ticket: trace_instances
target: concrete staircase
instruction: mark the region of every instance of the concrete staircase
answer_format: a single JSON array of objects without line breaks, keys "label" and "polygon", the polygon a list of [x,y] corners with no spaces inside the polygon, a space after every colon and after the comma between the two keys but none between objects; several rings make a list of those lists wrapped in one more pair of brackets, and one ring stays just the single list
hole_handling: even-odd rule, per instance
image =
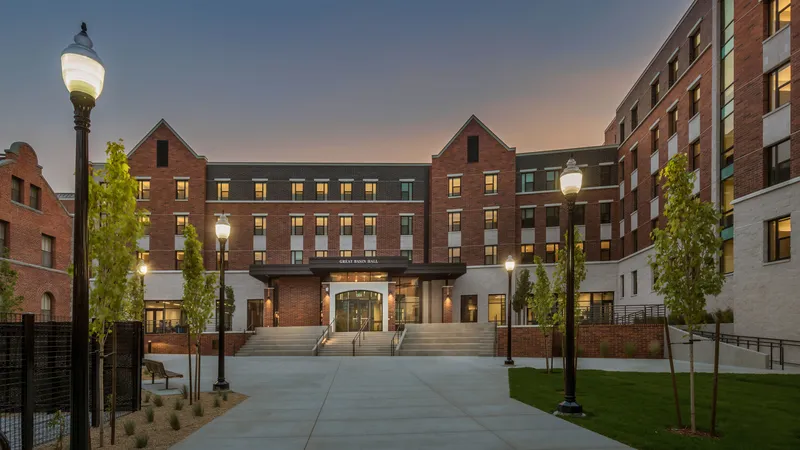
[{"label": "concrete staircase", "polygon": [[235,356],[312,356],[312,349],[325,328],[324,326],[305,326],[301,327],[264,327],[256,328],[256,334],[249,338],[245,345],[237,352]]},{"label": "concrete staircase", "polygon": [[[356,344],[356,356],[390,356],[391,350],[391,342],[394,332],[365,332],[362,336],[361,345]],[[355,332],[337,332],[332,334],[323,347],[320,349],[319,356],[353,356],[353,349],[352,342],[357,333]]]},{"label": "concrete staircase", "polygon": [[406,324],[407,331],[399,352],[400,356],[495,356],[495,325],[490,323],[443,323],[437,324]]}]

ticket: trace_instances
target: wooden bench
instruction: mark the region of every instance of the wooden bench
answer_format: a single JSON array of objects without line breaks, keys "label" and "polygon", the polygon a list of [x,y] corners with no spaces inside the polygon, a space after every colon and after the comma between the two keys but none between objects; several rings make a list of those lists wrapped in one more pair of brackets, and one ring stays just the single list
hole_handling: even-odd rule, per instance
[{"label": "wooden bench", "polygon": [[178,373],[166,370],[162,362],[152,360],[144,359],[145,366],[148,371],[152,376],[152,384],[156,383],[155,382],[155,377],[157,376],[166,380],[166,384],[165,389],[169,389],[168,383],[170,378],[183,378],[183,375]]}]

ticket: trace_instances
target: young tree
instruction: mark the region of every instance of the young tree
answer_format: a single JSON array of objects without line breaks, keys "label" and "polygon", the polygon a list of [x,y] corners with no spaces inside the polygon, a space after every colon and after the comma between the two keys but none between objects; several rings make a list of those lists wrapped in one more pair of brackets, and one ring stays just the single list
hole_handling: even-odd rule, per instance
[{"label": "young tree", "polygon": [[235,301],[234,290],[231,285],[225,285],[225,309],[226,315],[225,319],[226,331],[232,331],[232,320],[235,310]]},{"label": "young tree", "polygon": [[718,231],[720,214],[712,203],[703,201],[692,194],[696,174],[687,171],[687,156],[680,152],[662,169],[659,178],[662,184],[665,198],[664,214],[667,219],[666,227],[652,232],[655,250],[649,261],[655,277],[654,290],[664,297],[665,304],[670,311],[684,318],[689,332],[690,366],[690,400],[691,430],[696,432],[693,351],[693,332],[702,321],[706,305],[706,296],[720,294],[725,279],[717,267],[721,251],[722,241]]},{"label": "young tree", "polygon": [[[108,142],[106,152],[106,164],[95,171],[89,180],[89,258],[93,265],[94,280],[90,294],[90,332],[97,340],[101,351],[98,366],[98,378],[99,394],[96,399],[98,411],[104,411],[103,402],[106,397],[103,391],[104,358],[103,351],[113,323],[123,317],[123,303],[126,296],[129,271],[134,270],[137,239],[141,236],[142,230],[136,209],[137,182],[130,176],[128,163],[123,144],[119,142]],[[100,420],[100,445],[103,445],[103,424]]]},{"label": "young tree", "polygon": [[515,290],[512,301],[512,308],[515,313],[516,311],[517,319],[517,323],[521,324],[520,315],[523,308],[528,305],[531,294],[532,284],[530,281],[530,272],[526,269],[522,269],[517,277]]},{"label": "young tree", "polygon": [[[6,258],[0,261],[0,314],[18,312],[22,310],[22,304],[24,300],[23,296],[15,294],[16,286],[18,275]],[[7,249],[3,249],[3,257],[8,258],[8,253]]]},{"label": "young tree", "polygon": [[[195,396],[199,396],[200,346],[200,336],[212,318],[215,304],[217,283],[217,273],[206,274],[203,262],[202,249],[202,244],[198,239],[196,229],[191,225],[187,225],[184,231],[183,297],[182,306],[188,331],[188,340],[187,353],[189,364],[189,394],[190,406]],[[196,357],[197,379],[193,381],[191,369],[192,343],[196,348]],[[197,384],[193,392],[192,384]]]},{"label": "young tree", "polygon": [[553,319],[552,315],[554,303],[554,296],[553,296],[549,278],[540,258],[536,255],[534,262],[536,265],[536,280],[532,289],[532,294],[528,299],[528,307],[532,309],[534,313],[534,317],[537,322],[543,337],[543,344],[545,348],[546,372],[550,373],[552,368],[551,361],[552,351],[551,353],[552,345],[547,346],[547,339],[551,334],[553,323]]},{"label": "young tree", "polygon": [[128,277],[126,285],[126,294],[123,306],[123,313],[121,319],[131,321],[139,321],[143,320],[144,304],[144,287],[141,280],[141,276],[134,271],[132,275]]},{"label": "young tree", "polygon": [[[554,319],[562,335],[562,349],[564,348],[564,343],[566,328],[566,302],[567,280],[567,268],[568,260],[567,247],[565,246],[558,249],[556,269],[553,279],[553,292],[557,300],[557,312]],[[583,246],[583,239],[576,226],[574,232],[574,297],[575,301],[574,306],[574,311],[576,319],[580,316],[581,311],[577,301],[580,295],[580,287],[586,276],[585,262],[586,258]],[[579,332],[579,325],[574,327],[576,346],[576,350]],[[577,351],[575,351],[575,362],[574,366],[577,371]],[[564,241],[567,242],[567,237],[568,233],[565,233]],[[562,362],[564,356],[562,351]]]}]

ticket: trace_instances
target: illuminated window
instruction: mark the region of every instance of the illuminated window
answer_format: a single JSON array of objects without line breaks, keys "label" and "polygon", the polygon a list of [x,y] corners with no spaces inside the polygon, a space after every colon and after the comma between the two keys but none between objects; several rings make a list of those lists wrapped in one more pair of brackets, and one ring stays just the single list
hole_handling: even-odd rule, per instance
[{"label": "illuminated window", "polygon": [[603,261],[608,261],[611,259],[610,256],[610,247],[611,241],[609,240],[604,240],[600,242],[600,260]]},{"label": "illuminated window", "polygon": [[328,199],[328,182],[316,182],[316,201],[324,201]]},{"label": "illuminated window", "polygon": [[340,185],[340,194],[341,200],[349,201],[352,200],[352,183],[350,182],[341,182]]},{"label": "illuminated window", "polygon": [[484,264],[489,265],[493,265],[497,264],[497,245],[488,245],[484,247]]},{"label": "illuminated window", "polygon": [[189,180],[176,180],[176,194],[175,196],[176,200],[187,200],[189,192]]},{"label": "illuminated window", "polygon": [[367,257],[376,257],[377,255],[377,251],[375,250],[365,250],[364,252],[364,256]]},{"label": "illuminated window", "polygon": [[451,263],[460,263],[461,261],[461,248],[459,247],[452,247],[448,248],[448,261]]},{"label": "illuminated window", "polygon": [[255,181],[254,184],[254,200],[262,201],[267,199],[267,181]]},{"label": "illuminated window", "polygon": [[723,274],[733,273],[734,269],[734,250],[733,239],[730,239],[723,242],[720,268]]},{"label": "illuminated window", "polygon": [[352,216],[339,216],[340,224],[340,235],[345,236],[352,236]]},{"label": "illuminated window", "polygon": [[292,194],[292,198],[294,201],[298,201],[303,200],[304,184],[303,182],[294,182],[291,184]]},{"label": "illuminated window", "polygon": [[497,229],[498,214],[498,210],[495,209],[491,210],[484,210],[484,229]]},{"label": "illuminated window", "polygon": [[138,216],[138,220],[142,227],[143,233],[144,236],[148,236],[150,233],[150,229],[151,221],[150,214],[142,214]]},{"label": "illuminated window", "polygon": [[772,111],[786,104],[790,101],[791,91],[791,64],[787,63],[769,74],[768,89],[768,101],[769,99],[768,112]]},{"label": "illuminated window", "polygon": [[216,183],[217,187],[217,200],[227,200],[229,197],[229,182],[225,181],[219,181]]},{"label": "illuminated window", "polygon": [[254,235],[261,236],[266,235],[266,216],[253,216],[254,224]]},{"label": "illuminated window", "polygon": [[315,216],[315,236],[324,236],[328,234],[328,216]]},{"label": "illuminated window", "polygon": [[450,232],[457,232],[461,231],[461,212],[448,212],[448,220],[449,228],[448,228]]},{"label": "illuminated window", "polygon": [[550,244],[546,244],[545,263],[553,263],[557,262],[558,257],[559,243],[552,243]]},{"label": "illuminated window", "polygon": [[[225,270],[229,270],[229,252],[225,251],[223,256],[224,260],[224,266]],[[222,252],[218,251],[217,251],[215,256],[216,270],[220,270],[220,257]]]},{"label": "illuminated window", "polygon": [[499,325],[504,325],[506,322],[506,299],[504,294],[492,294],[488,296],[488,310],[489,322]]},{"label": "illuminated window", "polygon": [[448,177],[448,197],[457,197],[461,196],[461,177]]},{"label": "illuminated window", "polygon": [[768,27],[767,32],[768,36],[772,36],[778,31],[791,22],[791,0],[772,0],[768,6]]},{"label": "illuminated window", "polygon": [[150,180],[137,180],[138,186],[137,196],[137,200],[150,200]]},{"label": "illuminated window", "polygon": [[257,265],[261,265],[266,264],[266,251],[254,251],[253,264]]},{"label": "illuminated window", "polygon": [[778,219],[772,220],[768,222],[768,261],[775,261],[789,259],[791,255],[791,217],[784,217]]},{"label": "illuminated window", "polygon": [[184,265],[184,252],[182,251],[176,251],[175,254],[175,270],[182,270]]},{"label": "illuminated window", "polygon": [[327,257],[328,255],[328,251],[326,250],[316,250],[314,256],[317,257]]},{"label": "illuminated window", "polygon": [[188,223],[188,216],[184,215],[175,215],[175,235],[183,235],[185,228]]},{"label": "illuminated window", "polygon": [[523,264],[533,264],[535,255],[534,252],[534,244],[525,244],[520,246],[521,262]]},{"label": "illuminated window", "polygon": [[365,200],[374,201],[376,200],[377,196],[377,183],[375,182],[366,182],[365,185]]},{"label": "illuminated window", "polygon": [[696,60],[700,53],[701,49],[701,36],[699,28],[690,38],[690,58],[689,56],[690,63]]},{"label": "illuminated window", "polygon": [[497,183],[498,183],[498,174],[484,174],[484,194],[493,194],[497,193],[498,189]]},{"label": "illuminated window", "polygon": [[371,236],[376,235],[376,216],[364,216],[364,236]]},{"label": "illuminated window", "polygon": [[341,257],[345,257],[347,258],[352,257],[352,251],[350,250],[340,250],[339,255]]},{"label": "illuminated window", "polygon": [[690,117],[693,117],[700,112],[700,86],[693,88],[690,92],[691,100],[691,104]]},{"label": "illuminated window", "polygon": [[303,216],[291,216],[291,235],[298,236],[303,236]]}]

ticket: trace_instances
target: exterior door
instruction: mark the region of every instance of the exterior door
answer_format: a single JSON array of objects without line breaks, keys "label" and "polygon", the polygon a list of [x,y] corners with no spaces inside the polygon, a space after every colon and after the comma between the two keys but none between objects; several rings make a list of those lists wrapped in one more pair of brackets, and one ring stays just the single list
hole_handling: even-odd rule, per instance
[{"label": "exterior door", "polygon": [[477,322],[478,318],[478,314],[477,295],[461,295],[461,323],[473,323]]},{"label": "exterior door", "polygon": [[336,331],[343,332],[352,331],[359,331],[364,323],[367,322],[366,331],[382,331],[382,294],[371,291],[347,291],[335,295],[336,309]]},{"label": "exterior door", "polygon": [[251,331],[258,327],[263,327],[263,301],[259,299],[254,300],[248,300],[247,305],[247,330]]}]

